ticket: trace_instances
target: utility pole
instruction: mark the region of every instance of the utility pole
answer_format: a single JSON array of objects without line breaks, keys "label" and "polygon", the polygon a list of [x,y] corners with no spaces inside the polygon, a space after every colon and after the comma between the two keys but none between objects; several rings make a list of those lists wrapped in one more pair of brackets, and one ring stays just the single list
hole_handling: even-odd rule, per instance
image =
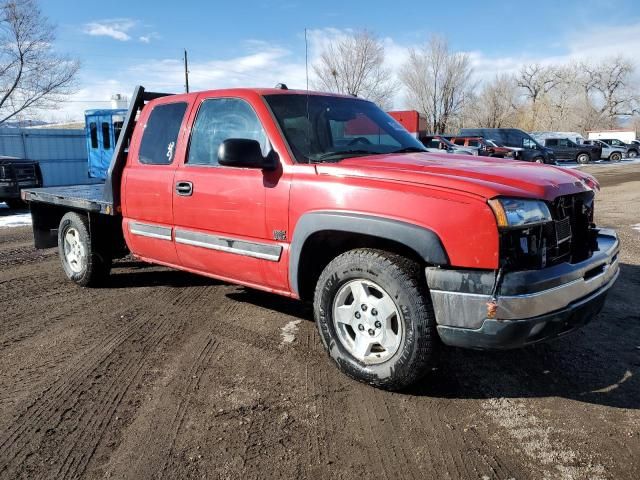
[{"label": "utility pole", "polygon": [[189,89],[188,66],[188,57],[186,47],[184,50],[184,61],[185,81],[185,90],[188,94],[189,93]]}]

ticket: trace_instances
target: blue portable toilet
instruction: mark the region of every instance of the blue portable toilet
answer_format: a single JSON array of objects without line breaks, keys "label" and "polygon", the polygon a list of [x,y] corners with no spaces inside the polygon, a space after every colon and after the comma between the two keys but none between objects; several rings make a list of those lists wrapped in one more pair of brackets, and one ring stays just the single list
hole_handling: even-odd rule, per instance
[{"label": "blue portable toilet", "polygon": [[85,124],[88,159],[88,167],[89,177],[101,179],[106,179],[106,175],[110,164],[117,140],[121,130],[127,111],[126,109],[95,109],[85,111]]}]

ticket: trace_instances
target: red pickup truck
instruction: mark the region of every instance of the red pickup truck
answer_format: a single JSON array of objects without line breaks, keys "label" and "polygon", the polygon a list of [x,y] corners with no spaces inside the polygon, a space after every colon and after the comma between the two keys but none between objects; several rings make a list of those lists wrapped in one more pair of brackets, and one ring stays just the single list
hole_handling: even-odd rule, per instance
[{"label": "red pickup truck", "polygon": [[85,287],[106,281],[113,259],[130,253],[139,259],[312,302],[321,340],[338,367],[356,379],[387,389],[400,389],[414,383],[434,364],[439,344],[482,349],[500,349],[518,347],[562,335],[586,323],[597,314],[618,274],[618,239],[613,231],[596,228],[593,222],[595,179],[578,171],[504,160],[428,153],[403,127],[369,101],[352,97],[281,89],[233,89],[174,95],[151,93],[137,86],[104,185],[25,189],[22,198],[30,204],[36,248],[58,247],[66,277]]}]

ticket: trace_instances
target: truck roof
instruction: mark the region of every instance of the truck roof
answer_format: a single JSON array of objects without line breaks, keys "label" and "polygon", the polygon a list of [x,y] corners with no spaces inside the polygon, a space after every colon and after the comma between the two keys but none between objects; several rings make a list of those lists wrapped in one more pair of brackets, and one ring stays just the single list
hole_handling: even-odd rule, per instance
[{"label": "truck roof", "polygon": [[[324,92],[308,90],[272,88],[250,88],[243,87],[239,88],[214,89],[197,91],[186,93],[172,94],[171,97],[177,99],[188,98],[202,94],[219,94],[240,95],[248,93],[256,94],[261,96],[270,95],[304,95],[325,96],[349,98],[359,98],[351,95],[328,92]],[[360,98],[360,100],[369,100]]]}]

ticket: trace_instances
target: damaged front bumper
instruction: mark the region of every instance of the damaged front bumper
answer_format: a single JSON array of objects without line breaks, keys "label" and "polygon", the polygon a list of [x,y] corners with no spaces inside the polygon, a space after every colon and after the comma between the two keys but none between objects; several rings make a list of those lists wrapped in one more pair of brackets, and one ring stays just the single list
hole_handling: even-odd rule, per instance
[{"label": "damaged front bumper", "polygon": [[563,335],[589,322],[602,308],[608,291],[618,277],[619,271],[618,259],[619,242],[614,231],[601,229],[598,235],[598,250],[587,260],[574,264],[565,263],[543,269],[510,272],[505,274],[496,290],[496,275],[495,271],[455,270],[427,268],[426,274],[436,317],[439,336],[446,345],[482,349],[502,349],[515,348]]}]

